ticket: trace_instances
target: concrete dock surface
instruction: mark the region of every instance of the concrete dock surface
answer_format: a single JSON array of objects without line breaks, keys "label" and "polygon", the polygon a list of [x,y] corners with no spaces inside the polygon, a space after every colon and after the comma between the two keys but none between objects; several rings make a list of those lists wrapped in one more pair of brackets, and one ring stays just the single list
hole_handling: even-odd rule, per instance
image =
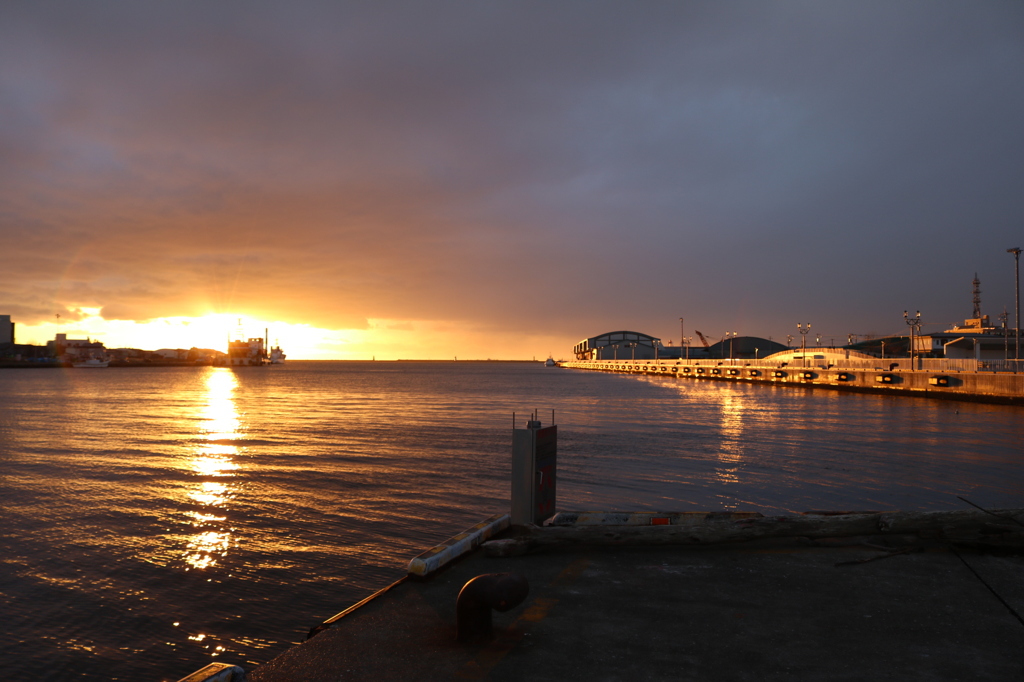
[{"label": "concrete dock surface", "polygon": [[[339,680],[782,680],[1024,680],[1024,576],[1024,556],[971,551],[894,536],[808,542],[797,538],[705,547],[598,547],[548,548],[517,557],[489,557],[479,549],[427,580],[400,582],[307,641],[248,673],[250,682],[333,682]],[[456,641],[456,598],[464,584],[477,575],[516,572],[529,580],[529,596],[516,608],[494,615],[494,636],[486,642],[467,646]]]}]

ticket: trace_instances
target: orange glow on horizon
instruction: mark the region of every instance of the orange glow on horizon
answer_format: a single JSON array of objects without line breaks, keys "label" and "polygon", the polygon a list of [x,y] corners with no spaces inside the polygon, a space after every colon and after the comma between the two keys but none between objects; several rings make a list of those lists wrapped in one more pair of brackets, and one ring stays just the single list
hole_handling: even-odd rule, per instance
[{"label": "orange glow on horizon", "polygon": [[[49,321],[34,325],[19,322],[16,331],[16,342],[43,346],[61,332],[74,339],[89,338],[100,341],[108,348],[134,348],[149,351],[169,348],[178,349],[202,348],[226,352],[229,339],[269,336],[270,346],[280,345],[289,360],[323,360],[474,359],[543,359],[555,348],[555,358],[560,357],[557,348],[572,348],[569,341],[548,335],[527,338],[501,333],[489,328],[478,328],[464,322],[443,320],[368,319],[365,329],[328,329],[305,324],[266,320],[234,313],[211,313],[196,317],[168,317],[142,321],[103,319],[100,308],[78,308],[73,311],[78,319]],[[538,350],[523,351],[523,346]]]}]

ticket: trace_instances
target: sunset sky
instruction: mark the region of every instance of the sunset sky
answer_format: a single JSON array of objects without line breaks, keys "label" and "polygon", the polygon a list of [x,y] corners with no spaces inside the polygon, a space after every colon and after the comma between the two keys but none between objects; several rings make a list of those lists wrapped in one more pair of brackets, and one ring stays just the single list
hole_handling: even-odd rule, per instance
[{"label": "sunset sky", "polygon": [[57,332],[99,338],[109,347],[222,347],[241,317],[246,334],[280,340],[290,358],[566,358],[577,340],[607,331],[630,328],[679,343],[679,317],[714,340],[728,331],[784,339],[801,321],[840,341],[848,334],[905,333],[902,311],[921,309],[926,333],[970,317],[973,273],[982,279],[984,313],[1013,312],[1013,246],[1024,246],[1024,2],[1010,1],[659,2],[434,0],[430,2],[8,1],[0,4],[0,310],[13,317],[20,343],[43,343]]}]

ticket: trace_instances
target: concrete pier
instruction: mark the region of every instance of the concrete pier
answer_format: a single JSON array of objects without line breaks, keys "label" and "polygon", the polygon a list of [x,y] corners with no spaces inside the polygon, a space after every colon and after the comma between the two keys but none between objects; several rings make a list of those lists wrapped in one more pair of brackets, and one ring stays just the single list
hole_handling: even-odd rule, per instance
[{"label": "concrete pier", "polygon": [[910,363],[906,358],[891,360],[878,359],[876,363],[855,362],[818,365],[808,364],[759,362],[754,360],[588,360],[559,363],[564,368],[663,376],[684,379],[739,382],[900,395],[911,395],[923,397],[1024,405],[1024,373],[973,371],[946,368],[912,369],[903,366]]},{"label": "concrete pier", "polygon": [[[424,581],[404,580],[354,609],[309,640],[248,673],[250,682],[410,679],[573,680],[999,680],[1024,679],[1024,661],[1019,654],[1024,637],[1024,589],[1020,585],[1023,557],[991,555],[891,535],[811,542],[794,539],[711,547],[557,547],[516,557],[488,557],[481,548]],[[513,571],[529,580],[528,599],[508,613],[494,613],[494,636],[470,646],[456,641],[456,598],[462,586],[477,575]]]}]

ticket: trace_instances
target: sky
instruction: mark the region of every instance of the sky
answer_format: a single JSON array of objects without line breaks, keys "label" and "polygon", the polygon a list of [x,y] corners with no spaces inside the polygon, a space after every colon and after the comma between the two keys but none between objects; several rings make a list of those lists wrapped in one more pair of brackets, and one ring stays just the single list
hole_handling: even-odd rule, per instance
[{"label": "sky", "polygon": [[229,335],[270,336],[293,358],[568,358],[578,340],[613,330],[637,330],[674,343],[700,329],[712,342],[729,331],[783,340],[801,322],[828,337],[906,333],[903,310],[921,311],[925,333],[972,316],[971,280],[979,273],[984,314],[1014,313],[1014,261],[1006,249],[1024,244],[1024,2],[1010,1],[762,1],[436,0],[425,2],[94,1],[6,0],[0,7],[0,314],[11,314],[19,343],[43,343],[57,333],[98,338],[109,347],[225,347]]}]

